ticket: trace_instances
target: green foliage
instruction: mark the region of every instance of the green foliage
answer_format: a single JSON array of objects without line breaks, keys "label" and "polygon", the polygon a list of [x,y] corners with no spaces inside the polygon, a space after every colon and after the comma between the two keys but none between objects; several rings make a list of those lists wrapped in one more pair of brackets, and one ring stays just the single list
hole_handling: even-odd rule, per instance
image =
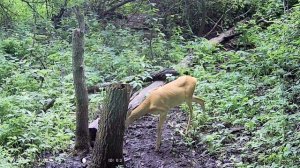
[{"label": "green foliage", "polygon": [[[89,30],[85,38],[85,66],[86,78],[88,86],[109,82],[128,82],[136,88],[141,87],[142,79],[148,77],[150,73],[164,67],[176,64],[183,58],[189,54],[197,55],[196,65],[190,70],[174,67],[180,72],[188,71],[199,80],[195,94],[203,97],[206,101],[206,111],[195,108],[194,128],[186,139],[187,145],[192,146],[198,143],[205,146],[209,153],[222,161],[222,166],[251,167],[299,167],[300,143],[299,125],[300,83],[299,54],[300,38],[300,5],[295,5],[296,1],[289,1],[289,5],[295,7],[278,19],[284,13],[282,1],[270,1],[266,3],[260,0],[246,1],[208,1],[209,16],[220,18],[229,7],[233,9],[223,17],[222,25],[226,27],[234,22],[235,14],[242,14],[251,7],[257,19],[263,18],[273,22],[267,27],[254,19],[245,24],[240,25],[239,29],[242,34],[238,41],[238,46],[245,51],[223,51],[202,38],[189,39],[184,36],[187,29],[181,27],[161,24],[160,19],[155,13],[159,7],[154,4],[150,7],[146,3],[142,2],[142,8],[135,10],[145,14],[150,14],[153,18],[148,20],[154,37],[149,38],[146,33],[120,28],[109,23],[103,25],[93,18],[87,19],[87,26]],[[33,16],[32,9],[20,1],[10,5],[7,0],[2,3],[21,13],[12,17],[14,21],[23,21],[14,29],[1,34],[0,40],[0,165],[6,167],[31,167],[43,153],[58,153],[68,149],[74,138],[75,116],[75,106],[72,73],[72,60],[71,41],[72,29],[76,24],[75,18],[65,19],[61,30],[54,30],[49,22],[39,18],[36,25],[42,26],[33,31],[31,21]],[[90,118],[96,118],[99,102],[103,101],[104,93],[89,95],[90,103]],[[176,12],[166,16],[172,21],[183,18],[177,13],[187,16],[179,2],[181,6],[173,8]],[[132,4],[127,4],[118,11],[128,14],[137,7]],[[43,4],[35,4],[35,8],[41,16],[46,16],[47,12]],[[57,12],[64,1],[54,0],[52,12]],[[44,105],[55,98],[55,105],[46,111],[43,111]],[[69,2],[68,8],[84,1],[79,0]],[[173,2],[163,1],[167,4],[179,5]],[[196,13],[190,12],[196,15],[202,14],[203,10]],[[189,22],[196,25],[200,19],[195,22]],[[169,31],[161,30],[165,26]],[[197,11],[194,7],[191,11]]]},{"label": "green foliage", "polygon": [[3,83],[7,77],[11,76],[14,69],[15,69],[15,65],[10,61],[6,60],[5,57],[1,56],[0,59],[0,83]]},{"label": "green foliage", "polygon": [[[65,148],[71,143],[70,139],[73,135],[74,124],[72,124],[75,118],[70,116],[70,109],[71,104],[65,104],[69,100],[65,98],[59,99],[57,104],[62,103],[66,106],[58,107],[54,107],[50,112],[46,113],[41,111],[41,104],[44,99],[40,93],[28,92],[27,93],[23,92],[21,96],[9,96],[5,98],[1,94],[0,107],[1,114],[0,121],[0,143],[3,148],[2,149],[6,157],[7,161],[13,163],[14,166],[29,165],[37,157],[39,153],[46,151],[58,152]],[[13,162],[11,162],[11,158],[15,158]]]},{"label": "green foliage", "polygon": [[[10,167],[30,167],[38,157],[45,152],[59,153],[68,148],[74,137],[75,117],[73,114],[75,110],[73,81],[72,76],[72,60],[71,44],[68,42],[71,32],[56,32],[60,36],[49,38],[42,36],[38,38],[28,31],[29,28],[20,26],[19,32],[11,31],[9,37],[3,36],[0,45],[0,67],[1,75],[0,86],[0,137],[1,151],[0,156],[4,156],[5,160],[1,160],[1,164]],[[147,43],[142,42],[141,34],[116,28],[110,25],[99,32],[98,31],[92,32],[86,36],[85,54],[85,58],[87,82],[89,86],[104,82],[131,81],[134,87],[141,87],[142,79],[149,76],[149,72],[153,72],[161,67],[152,65],[146,54]],[[90,96],[90,109],[91,119],[97,116],[98,106],[104,97],[102,93]],[[51,99],[55,99],[55,104],[44,113],[43,108]],[[92,20],[87,23],[91,25],[91,30],[96,30],[97,24]],[[46,40],[37,39],[42,38]]]},{"label": "green foliage", "polygon": [[220,52],[213,54],[205,54],[200,61],[200,65],[195,68],[193,75],[197,77],[200,81],[197,87],[201,94],[207,102],[207,111],[203,114],[197,114],[196,119],[197,129],[203,136],[202,140],[206,145],[210,153],[216,155],[222,160],[228,160],[240,167],[262,167],[267,165],[273,167],[298,167],[300,164],[299,160],[300,150],[299,123],[300,117],[299,110],[299,89],[300,70],[299,49],[300,45],[299,40],[299,7],[295,7],[292,12],[284,16],[273,24],[263,31],[260,27],[256,27],[249,29],[241,29],[246,32],[240,43],[247,43],[250,41],[256,48],[246,51],[228,52]]},{"label": "green foliage", "polygon": [[0,24],[3,24],[7,26],[14,23],[14,21],[23,21],[25,22],[29,20],[29,16],[31,15],[31,12],[28,6],[23,2],[19,0],[17,0],[13,2],[9,0],[5,0],[1,1],[2,8],[0,10]]},{"label": "green foliage", "polygon": [[[108,25],[105,29],[99,33],[98,32],[92,33],[87,37],[86,44],[86,63],[88,67],[91,67],[91,69],[87,69],[87,75],[99,75],[104,76],[104,79],[112,80],[110,79],[120,80],[124,77],[142,73],[142,72],[149,71],[153,68],[149,65],[149,61],[145,58],[145,54],[140,49],[145,46],[140,42],[140,37],[139,33],[131,32],[127,30],[118,29],[112,25]],[[129,59],[130,61],[130,66],[127,66]],[[96,57],[94,56],[99,55]]]},{"label": "green foliage", "polygon": [[[0,56],[1,60],[2,79],[0,85],[1,94],[0,107],[0,133],[1,155],[5,156],[5,160],[1,160],[1,165],[9,165],[8,167],[29,166],[40,153],[48,151],[58,152],[65,148],[71,143],[70,139],[73,135],[74,124],[73,126],[74,118],[69,115],[73,105],[66,102],[70,102],[70,96],[61,94],[59,96],[56,100],[57,107],[55,106],[46,113],[42,111],[44,105],[47,101],[49,97],[57,94],[55,90],[59,91],[53,83],[47,82],[48,81],[46,77],[47,71],[43,70],[34,69],[31,64],[25,60],[11,59],[13,54],[12,55],[8,54]],[[46,78],[47,85],[43,87],[34,77],[41,76]],[[59,106],[59,104],[64,104],[64,106]],[[49,88],[54,87],[54,90]]]},{"label": "green foliage", "polygon": [[21,59],[23,57],[27,54],[28,54],[28,50],[26,49],[30,48],[29,43],[30,45],[30,41],[29,40],[25,41],[23,40],[19,40],[15,38],[7,38],[1,43],[1,47],[4,52],[4,54],[8,54],[13,57]]}]

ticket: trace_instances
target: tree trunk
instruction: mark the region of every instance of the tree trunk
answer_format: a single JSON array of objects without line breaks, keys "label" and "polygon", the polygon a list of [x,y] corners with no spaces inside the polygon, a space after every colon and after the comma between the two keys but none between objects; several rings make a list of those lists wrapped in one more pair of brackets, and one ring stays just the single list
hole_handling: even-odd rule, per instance
[{"label": "tree trunk", "polygon": [[73,67],[73,74],[75,91],[76,101],[76,106],[77,110],[76,115],[76,121],[75,144],[75,151],[80,153],[84,152],[88,152],[90,147],[89,143],[88,126],[88,96],[87,89],[85,84],[84,65],[84,57],[83,59],[84,51],[84,34],[83,30],[79,29],[75,29],[73,33],[72,43],[73,53],[73,57],[72,61]]},{"label": "tree trunk", "polygon": [[123,143],[125,127],[125,121],[128,107],[129,99],[129,94],[131,89],[129,85],[125,84],[117,84],[119,85],[114,85],[108,88],[107,94],[107,98],[105,99],[104,110],[101,112],[99,122],[99,130],[97,134],[93,154],[92,161],[89,167],[92,168],[114,168],[118,166],[124,166],[123,149]]}]

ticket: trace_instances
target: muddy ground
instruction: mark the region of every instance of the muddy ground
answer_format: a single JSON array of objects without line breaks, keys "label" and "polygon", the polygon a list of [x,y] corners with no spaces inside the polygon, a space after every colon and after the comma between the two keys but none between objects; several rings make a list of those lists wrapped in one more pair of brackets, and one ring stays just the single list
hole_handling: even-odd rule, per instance
[{"label": "muddy ground", "polygon": [[[162,138],[162,144],[159,152],[154,151],[156,140],[156,132],[158,117],[156,116],[144,116],[129,127],[125,134],[124,152],[124,156],[126,167],[133,168],[209,168],[217,167],[217,161],[214,157],[209,155],[205,149],[201,144],[189,146],[184,142],[183,137],[180,132],[183,132],[187,122],[187,116],[176,108],[169,112],[167,120],[164,126]],[[81,168],[86,167],[90,160],[91,156],[89,155],[86,157],[87,161],[85,164],[81,162],[82,158],[74,157],[70,154],[63,153],[58,156],[48,156],[44,158],[45,164],[38,167],[55,168]],[[60,164],[58,158],[63,160]]]}]

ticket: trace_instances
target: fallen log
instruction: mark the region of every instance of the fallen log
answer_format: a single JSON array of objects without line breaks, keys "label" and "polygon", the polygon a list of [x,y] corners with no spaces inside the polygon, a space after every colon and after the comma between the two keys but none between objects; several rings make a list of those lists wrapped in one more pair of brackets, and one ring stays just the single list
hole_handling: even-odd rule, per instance
[{"label": "fallen log", "polygon": [[210,43],[215,44],[219,44],[236,36],[237,35],[238,35],[240,34],[235,32],[235,27],[233,27],[228,30],[222,33],[218,36],[209,40]]},{"label": "fallen log", "polygon": [[156,81],[152,83],[152,84],[145,88],[140,91],[139,94],[134,97],[130,98],[130,102],[128,107],[128,111],[132,111],[134,109],[139,105],[142,103],[149,93],[158,88],[164,85],[166,83],[163,81]]},{"label": "fallen log", "polygon": [[48,102],[44,105],[43,110],[45,112],[52,107],[53,107],[56,100],[57,99],[49,99],[51,100],[47,101]]},{"label": "fallen log", "polygon": [[155,72],[150,75],[150,77],[149,77],[142,81],[145,81],[143,82],[158,81],[165,81],[167,77],[168,74],[174,76],[178,76],[179,74],[175,69],[171,68],[167,68],[160,71],[156,72]]},{"label": "fallen log", "polygon": [[89,130],[90,144],[93,148],[94,145],[94,142],[96,138],[96,134],[98,129],[98,125],[99,119],[98,117],[97,119],[90,123],[88,128]]}]

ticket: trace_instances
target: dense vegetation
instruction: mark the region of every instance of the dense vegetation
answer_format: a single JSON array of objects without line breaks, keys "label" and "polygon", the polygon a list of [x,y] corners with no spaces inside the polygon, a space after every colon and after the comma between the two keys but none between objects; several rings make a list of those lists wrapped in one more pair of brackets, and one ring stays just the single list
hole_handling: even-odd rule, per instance
[{"label": "dense vegetation", "polygon": [[[105,82],[130,82],[135,87],[142,86],[140,79],[148,76],[150,72],[174,65],[191,52],[198,57],[193,69],[183,69],[175,67],[178,71],[187,71],[199,80],[195,94],[205,98],[207,105],[207,110],[203,112],[196,108],[193,129],[185,138],[187,145],[201,144],[205,146],[209,153],[220,160],[220,166],[255,167],[300,167],[300,161],[300,58],[300,1],[284,1],[289,3],[288,9],[281,1],[271,0],[267,2],[258,0],[232,2],[215,0],[206,5],[209,9],[204,20],[206,28],[197,27],[192,18],[204,14],[200,12],[190,16],[181,1],[170,11],[164,13],[158,12],[172,2],[165,0],[156,6],[143,1],[139,4],[129,3],[120,8],[118,12],[125,14],[142,13],[150,17],[149,22],[154,34],[151,40],[151,48],[145,31],[125,28],[108,19],[104,22],[90,14],[85,17],[89,29],[86,35],[85,53],[86,79],[89,86]],[[58,153],[68,149],[74,140],[75,115],[74,94],[72,71],[71,31],[76,25],[76,20],[71,12],[62,22],[62,27],[55,30],[43,5],[39,3],[29,3],[31,6],[21,0],[12,3],[8,0],[4,0],[0,5],[0,20],[2,25],[0,37],[0,161],[0,167],[26,167],[38,162],[45,153]],[[195,36],[205,35],[215,26],[212,20],[222,19],[219,23],[224,27],[218,27],[210,34],[215,34],[237,23],[237,17],[243,14],[247,15],[250,19],[237,25],[240,35],[227,45],[215,46],[203,38]],[[104,93],[90,94],[90,117],[93,118]],[[55,0],[51,8],[53,13],[57,12],[64,1]],[[83,1],[69,1],[68,8],[85,2]],[[55,100],[54,106],[45,110],[45,105],[52,100]],[[198,10],[202,7],[195,5],[192,10]]]}]

